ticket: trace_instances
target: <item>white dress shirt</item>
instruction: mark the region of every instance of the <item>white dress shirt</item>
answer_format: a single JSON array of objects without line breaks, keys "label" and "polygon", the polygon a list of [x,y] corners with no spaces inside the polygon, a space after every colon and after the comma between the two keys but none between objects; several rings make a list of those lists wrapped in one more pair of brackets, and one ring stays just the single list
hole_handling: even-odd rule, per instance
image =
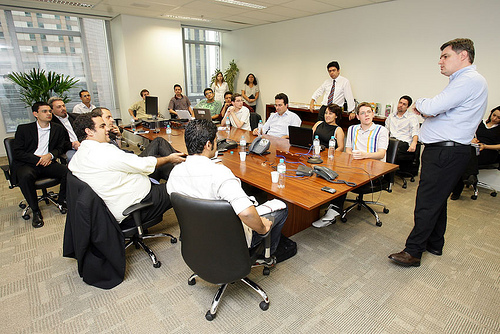
[{"label": "white dress shirt", "polygon": [[66,129],[68,133],[70,138],[70,142],[74,142],[79,140],[78,139],[75,133],[69,120],[69,116],[67,116],[64,118],[54,115],[54,116],[58,118]]},{"label": "white dress shirt", "polygon": [[407,110],[400,118],[397,114],[397,112],[390,115],[387,118],[385,122],[385,126],[389,132],[391,137],[393,137],[401,141],[408,142],[406,143],[411,144],[414,136],[418,136],[419,128],[419,122],[417,117],[414,113]]},{"label": "white dress shirt", "polygon": [[115,146],[108,143],[100,143],[94,140],[84,140],[68,165],[69,170],[78,178],[88,184],[104,202],[115,218],[120,223],[125,217],[122,213],[129,206],[138,203],[147,196],[151,189],[151,182],[148,177],[155,169],[157,161],[156,157],[140,157],[132,153],[126,153]]},{"label": "white dress shirt", "polygon": [[300,117],[296,114],[292,112],[287,109],[281,116],[276,112],[272,113],[269,118],[266,122],[263,127],[263,133],[266,134],[278,137],[288,136],[288,126],[290,125],[298,127],[302,126],[301,125],[301,121]]},{"label": "white dress shirt", "polygon": [[33,154],[36,155],[40,156],[44,155],[48,153],[48,148],[51,128],[49,123],[48,127],[44,128],[40,127],[40,126],[37,120],[36,125],[37,123],[38,139],[38,144],[37,148]]},{"label": "white dress shirt", "polygon": [[82,102],[80,102],[80,103],[74,106],[72,112],[78,114],[86,113],[91,111],[96,108],[95,106],[91,104],[90,107],[88,107]]},{"label": "white dress shirt", "polygon": [[[224,200],[228,201],[237,215],[249,207],[253,205],[253,203],[241,187],[241,181],[232,173],[230,169],[223,165],[215,162],[202,155],[191,155],[186,158],[186,161],[175,166],[171,172],[167,184],[167,191],[169,195],[175,192],[195,198],[203,199]],[[252,230],[247,225],[243,224],[248,247],[251,245],[252,235]]]},{"label": "white dress shirt", "polygon": [[[347,101],[348,109],[347,111],[351,112],[354,111],[355,106],[354,99],[351,88],[349,80],[339,75],[335,80],[335,89],[332,103],[336,104],[341,107],[343,106],[344,100]],[[313,93],[312,97],[317,103],[319,98],[323,95],[322,105],[328,105],[328,97],[332,87],[334,79],[329,78]]]}]

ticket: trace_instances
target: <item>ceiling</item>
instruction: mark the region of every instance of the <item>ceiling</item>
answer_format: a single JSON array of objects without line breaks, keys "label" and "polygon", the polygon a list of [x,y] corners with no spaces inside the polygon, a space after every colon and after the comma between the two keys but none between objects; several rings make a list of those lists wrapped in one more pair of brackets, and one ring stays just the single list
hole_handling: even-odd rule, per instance
[{"label": "ceiling", "polygon": [[[182,24],[203,27],[207,27],[228,30],[234,30],[283,21],[351,8],[395,0],[241,0],[239,1],[267,7],[262,9],[251,8],[214,0],[71,0],[67,1],[61,0],[1,0],[1,5],[6,5],[13,9],[17,7],[22,10],[46,10],[85,15],[99,16],[105,18],[113,18],[121,14],[180,21]],[[91,5],[87,8],[71,5],[79,2]]]}]

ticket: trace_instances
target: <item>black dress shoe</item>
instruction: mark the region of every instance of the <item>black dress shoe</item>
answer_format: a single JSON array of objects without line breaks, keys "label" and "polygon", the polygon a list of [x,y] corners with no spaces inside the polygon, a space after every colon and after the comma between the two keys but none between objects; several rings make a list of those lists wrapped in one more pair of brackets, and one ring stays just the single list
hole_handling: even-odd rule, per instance
[{"label": "black dress shoe", "polygon": [[42,211],[34,211],[33,213],[32,226],[35,228],[39,228],[43,226],[44,224],[43,218],[41,212]]},{"label": "black dress shoe", "polygon": [[458,194],[452,194],[450,198],[452,200],[458,200],[460,198],[460,194],[456,195]]},{"label": "black dress shoe", "polygon": [[442,254],[442,250],[434,249],[430,247],[426,247],[427,252],[428,252],[437,256],[441,256]]},{"label": "black dress shoe", "polygon": [[404,251],[403,251],[389,255],[389,259],[390,259],[400,265],[408,267],[410,266],[414,266],[416,267],[420,266],[420,259],[412,256],[408,253]]}]

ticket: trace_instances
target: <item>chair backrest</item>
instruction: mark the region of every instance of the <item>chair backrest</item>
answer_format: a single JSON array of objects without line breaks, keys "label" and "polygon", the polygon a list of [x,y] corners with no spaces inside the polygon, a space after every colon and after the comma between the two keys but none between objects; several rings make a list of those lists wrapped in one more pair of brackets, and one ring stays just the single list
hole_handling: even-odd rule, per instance
[{"label": "chair backrest", "polygon": [[10,182],[11,186],[11,188],[17,184],[17,181],[14,175],[13,170],[13,162],[14,158],[13,147],[14,137],[8,137],[4,139],[4,144],[6,152],[7,158],[8,158],[9,170],[8,175],[6,172],[6,177],[8,177],[8,181]]},{"label": "chair backrest", "polygon": [[389,139],[389,144],[386,153],[386,162],[393,163],[393,165],[396,161],[397,152],[398,150],[399,140],[391,137]]},{"label": "chair backrest", "polygon": [[181,253],[186,263],[198,276],[207,281],[216,284],[229,283],[240,279],[249,274],[252,265],[241,220],[235,213],[229,202],[221,200],[213,200],[197,199],[176,193],[172,193],[170,198],[180,226]]},{"label": "chair backrest", "polygon": [[253,112],[251,113],[250,114],[250,122],[251,130],[253,130],[258,127],[259,120],[261,120],[262,119],[260,115],[257,113]]}]

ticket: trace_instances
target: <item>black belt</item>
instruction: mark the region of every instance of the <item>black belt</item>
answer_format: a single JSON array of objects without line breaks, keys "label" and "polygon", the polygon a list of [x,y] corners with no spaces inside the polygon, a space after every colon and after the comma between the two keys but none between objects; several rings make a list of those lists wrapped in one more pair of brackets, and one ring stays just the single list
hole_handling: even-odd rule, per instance
[{"label": "black belt", "polygon": [[423,144],[427,147],[449,147],[466,146],[470,146],[470,144],[463,144],[452,141],[443,141],[441,142],[437,142],[435,143]]}]

